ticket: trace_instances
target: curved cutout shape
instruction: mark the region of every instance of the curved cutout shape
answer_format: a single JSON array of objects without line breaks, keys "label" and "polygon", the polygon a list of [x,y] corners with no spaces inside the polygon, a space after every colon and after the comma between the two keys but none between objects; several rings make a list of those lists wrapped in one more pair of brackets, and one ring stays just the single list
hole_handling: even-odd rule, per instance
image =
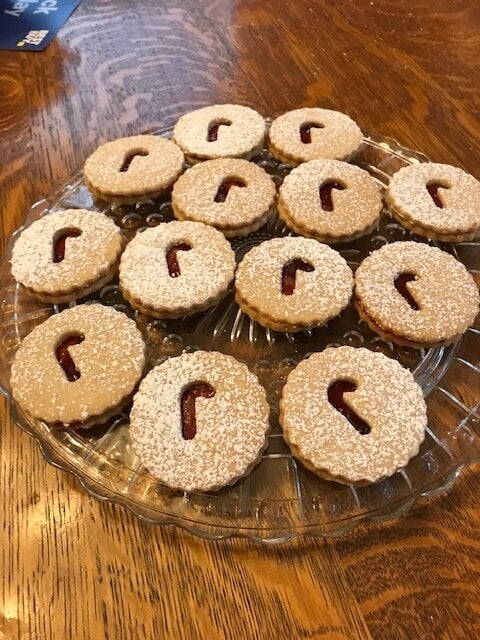
[{"label": "curved cutout shape", "polygon": [[439,189],[449,189],[450,186],[440,182],[429,182],[426,186],[428,192],[437,208],[443,209],[444,205],[440,195],[442,194],[438,193]]},{"label": "curved cutout shape", "polygon": [[180,251],[189,251],[193,248],[190,244],[186,243],[177,243],[169,248],[166,254],[166,258],[169,276],[173,278],[179,277],[181,275],[180,268],[177,258],[177,253]]},{"label": "curved cutout shape", "polygon": [[282,269],[282,276],[281,280],[282,292],[283,295],[293,295],[296,285],[296,272],[299,270],[306,272],[311,272],[315,270],[314,266],[310,263],[301,259],[298,258],[291,260],[284,265]]},{"label": "curved cutout shape", "polygon": [[62,368],[68,381],[73,382],[77,380],[81,377],[81,373],[77,368],[69,352],[69,347],[82,343],[86,337],[81,334],[74,334],[69,336],[68,336],[59,343],[55,350],[56,359]]},{"label": "curved cutout shape", "polygon": [[357,388],[357,384],[345,379],[340,379],[330,384],[327,393],[329,403],[350,422],[351,425],[362,435],[366,435],[370,433],[371,429],[367,422],[363,420],[360,416],[343,401],[343,394],[346,392],[354,392]]},{"label": "curved cutout shape", "polygon": [[70,228],[66,229],[63,229],[57,232],[54,237],[53,242],[53,263],[59,263],[63,261],[65,257],[66,239],[69,238],[74,238],[78,237],[82,235],[82,230],[75,228]]},{"label": "curved cutout shape", "polygon": [[221,126],[231,126],[232,122],[226,119],[221,120],[216,120],[209,124],[207,135],[207,141],[212,142],[217,141],[218,137],[218,131]]},{"label": "curved cutout shape", "polygon": [[215,396],[216,391],[210,384],[203,382],[195,382],[187,386],[184,390],[181,397],[181,413],[182,435],[185,440],[190,440],[194,438],[196,434],[196,400],[198,397],[211,398]]},{"label": "curved cutout shape", "polygon": [[335,181],[329,181],[322,184],[319,188],[319,194],[322,208],[324,211],[331,212],[334,210],[334,205],[332,197],[332,191],[333,189],[342,191],[346,189],[346,186],[339,182]]},{"label": "curved cutout shape", "polygon": [[411,308],[415,310],[421,309],[406,286],[408,282],[415,281],[417,278],[415,274],[407,272],[399,274],[394,281],[394,285],[397,290],[403,297],[407,301]]},{"label": "curved cutout shape", "polygon": [[312,142],[311,137],[311,128],[318,129],[323,129],[324,125],[320,123],[307,122],[300,126],[300,136],[301,142],[305,144],[309,144]]},{"label": "curved cutout shape", "polygon": [[148,156],[149,152],[142,149],[137,149],[139,150],[134,150],[130,152],[126,155],[122,164],[119,170],[121,172],[127,172],[134,158],[138,156]]},{"label": "curved cutout shape", "polygon": [[214,202],[224,202],[227,198],[229,192],[232,187],[237,187],[241,188],[246,187],[246,183],[242,180],[238,178],[229,177],[224,179],[220,185],[214,198]]}]

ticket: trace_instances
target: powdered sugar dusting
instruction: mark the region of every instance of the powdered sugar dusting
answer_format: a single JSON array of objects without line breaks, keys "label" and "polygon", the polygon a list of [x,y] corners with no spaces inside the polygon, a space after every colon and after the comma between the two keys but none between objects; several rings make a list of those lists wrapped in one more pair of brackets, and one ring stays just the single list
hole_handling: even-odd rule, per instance
[{"label": "powdered sugar dusting", "polygon": [[[265,133],[265,122],[262,116],[252,109],[245,106],[229,104],[224,104],[205,107],[185,114],[176,123],[173,130],[173,138],[186,154],[203,158],[238,157],[249,154],[253,150],[263,144]],[[209,126],[216,121],[220,122],[223,120],[231,121],[231,125],[219,127],[217,140],[209,142],[208,137]]]},{"label": "powdered sugar dusting", "polygon": [[[269,132],[270,149],[274,155],[278,153],[286,159],[290,159],[296,163],[320,158],[345,159],[349,158],[362,143],[363,135],[357,124],[347,115],[336,111],[318,108],[303,108],[290,111],[280,116],[273,121]],[[311,132],[311,143],[306,144],[301,141],[300,134],[300,127],[307,123],[316,123],[324,126],[320,129],[314,128]]]},{"label": "powdered sugar dusting", "polygon": [[[51,423],[59,422],[67,424],[78,421],[84,421],[91,416],[98,416],[120,404],[133,390],[143,372],[145,360],[145,347],[142,336],[132,319],[112,308],[96,304],[76,306],[51,317],[37,327],[25,338],[16,354],[12,367],[11,382],[13,396],[23,410],[35,417]],[[75,382],[69,382],[56,358],[55,349],[66,337],[79,334],[85,337],[82,343],[69,348],[69,352],[81,376]]]},{"label": "powdered sugar dusting", "polygon": [[[248,252],[238,267],[236,275],[236,289],[249,306],[253,307],[263,314],[279,322],[306,324],[316,323],[320,325],[341,312],[347,305],[351,296],[353,284],[353,275],[346,262],[340,254],[327,246],[311,239],[291,237],[269,239]],[[282,271],[284,264],[295,259],[301,259],[310,263],[315,269],[311,272],[298,271],[296,275],[296,287],[292,296],[282,295]]]},{"label": "powdered sugar dusting", "polygon": [[[435,232],[444,234],[467,233],[480,227],[480,182],[459,168],[450,165],[435,163],[423,163],[404,167],[394,174],[387,189],[386,198],[388,205],[401,216],[411,222],[420,224]],[[450,188],[445,189],[439,188],[439,194],[443,205],[443,209],[436,206],[427,190],[427,184],[432,182],[441,183]]]},{"label": "powdered sugar dusting", "polygon": [[[221,228],[225,227],[229,228],[240,227],[251,224],[266,214],[273,205],[276,192],[274,182],[264,169],[248,161],[239,159],[216,159],[197,164],[183,174],[175,184],[172,193],[172,204],[177,217],[196,220]],[[241,179],[245,183],[245,187],[231,187],[225,202],[215,202],[214,198],[224,179]]]},{"label": "powdered sugar dusting", "polygon": [[[330,348],[301,362],[288,377],[281,400],[281,423],[287,439],[294,447],[298,455],[310,466],[351,482],[368,481],[373,482],[391,475],[406,464],[410,458],[417,454],[427,425],[426,407],[421,389],[416,383],[411,373],[394,360],[363,348],[344,347]],[[362,418],[370,425],[370,434],[362,435],[329,403],[327,393],[330,384],[341,379],[352,380],[358,386],[355,391],[343,394],[344,401]]]},{"label": "powdered sugar dusting", "polygon": [[[307,234],[331,236],[335,238],[352,235],[370,227],[378,217],[382,207],[382,200],[379,186],[370,174],[356,166],[334,160],[314,160],[298,166],[285,178],[279,192],[279,206],[285,214],[284,218],[287,224],[293,224],[301,234],[304,229]],[[318,188],[329,182],[339,182],[345,189],[332,191],[333,211],[323,211]]]},{"label": "powdered sugar dusting", "polygon": [[[215,352],[199,352],[170,359],[153,369],[142,382],[136,395],[131,413],[131,425],[130,430],[133,446],[146,468],[156,477],[169,486],[189,491],[204,491],[218,488],[232,482],[246,473],[257,462],[266,442],[266,435],[269,424],[269,410],[264,391],[256,378],[245,365],[228,356]],[[193,439],[185,440],[182,435],[181,412],[181,396],[184,389],[191,384],[199,381],[206,382],[214,388],[216,394],[211,398],[197,398],[196,403],[197,432]]]},{"label": "powdered sugar dusting", "polygon": [[[38,293],[57,294],[79,289],[100,278],[116,263],[123,246],[122,235],[120,230],[111,219],[100,213],[81,209],[68,209],[54,212],[36,221],[21,233],[12,250],[12,274],[18,282]],[[57,234],[63,230],[72,228],[80,230],[81,236],[66,239],[65,258],[60,262],[54,263],[53,258],[54,244]]]},{"label": "powdered sugar dusting", "polygon": [[[403,336],[412,341],[429,344],[439,342],[463,333],[473,322],[479,308],[479,293],[473,278],[462,264],[449,254],[429,245],[408,241],[389,244],[374,252],[362,262],[355,274],[355,292],[366,313],[384,330]],[[418,278],[406,285],[420,309],[414,310],[394,286],[394,279],[402,273],[413,273]]]},{"label": "powdered sugar dusting", "polygon": [[[154,228],[149,228],[138,234],[127,246],[120,263],[120,287],[127,292],[128,297],[137,299],[144,307],[156,309],[168,309],[171,313],[186,311],[190,307],[202,304],[226,290],[233,279],[235,267],[235,257],[230,245],[223,235],[214,228],[201,223],[173,221],[161,224]],[[168,249],[177,243],[188,243],[192,250],[179,252],[177,258],[181,274],[173,279],[169,274],[166,258]]]},{"label": "powdered sugar dusting", "polygon": [[[127,196],[142,195],[161,190],[171,185],[181,172],[183,167],[184,156],[180,148],[173,141],[154,135],[139,135],[108,142],[97,149],[86,161],[84,167],[85,181],[88,187],[106,197],[113,196]],[[139,152],[147,154],[134,157],[127,171],[120,171],[126,157]]]}]

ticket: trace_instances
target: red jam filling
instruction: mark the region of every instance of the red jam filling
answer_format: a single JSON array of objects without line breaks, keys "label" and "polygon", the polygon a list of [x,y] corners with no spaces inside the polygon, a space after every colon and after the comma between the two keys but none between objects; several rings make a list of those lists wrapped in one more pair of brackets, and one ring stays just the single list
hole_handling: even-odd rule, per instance
[{"label": "red jam filling", "polygon": [[406,272],[408,273],[402,273],[394,279],[394,285],[397,290],[403,297],[407,301],[411,308],[415,310],[419,310],[419,307],[407,287],[407,283],[416,280],[416,276],[414,274]]},{"label": "red jam filling", "polygon": [[81,376],[81,374],[76,367],[74,362],[69,352],[69,347],[82,343],[85,338],[83,335],[77,334],[75,335],[71,335],[64,339],[56,348],[55,353],[57,360],[64,371],[68,381],[72,382],[78,380]]},{"label": "red jam filling", "polygon": [[342,191],[346,188],[343,184],[335,181],[330,181],[332,182],[327,182],[321,185],[319,189],[319,194],[322,208],[324,211],[331,212],[334,210],[334,204],[332,198],[332,190],[334,189]]},{"label": "red jam filling", "polygon": [[296,272],[299,270],[306,272],[311,272],[315,269],[312,264],[301,259],[297,258],[290,261],[285,264],[282,269],[282,295],[292,295],[294,292],[296,284]]},{"label": "red jam filling", "polygon": [[246,187],[246,184],[243,180],[234,178],[228,178],[223,180],[219,187],[214,199],[215,202],[224,202],[227,198],[229,192],[232,187]]},{"label": "red jam filling", "polygon": [[353,427],[362,435],[370,434],[370,426],[361,417],[357,415],[355,411],[345,404],[343,397],[344,392],[352,392],[357,389],[357,385],[348,380],[341,379],[332,383],[328,388],[327,394],[329,403],[348,420]]},{"label": "red jam filling", "polygon": [[120,172],[126,172],[129,168],[134,158],[138,156],[145,156],[149,155],[148,151],[142,150],[137,150],[129,153],[125,156],[122,166],[120,168]]},{"label": "red jam filling", "polygon": [[312,128],[316,129],[320,129],[324,128],[324,124],[314,123],[309,122],[300,126],[300,134],[301,142],[305,144],[309,144],[312,142],[311,137],[311,130]]},{"label": "red jam filling", "polygon": [[207,398],[213,398],[216,392],[210,384],[203,382],[196,382],[189,385],[183,392],[181,398],[181,411],[182,435],[185,440],[189,440],[194,438],[196,434],[196,399],[200,397]]},{"label": "red jam filling", "polygon": [[435,182],[431,182],[426,185],[427,190],[433,201],[435,205],[439,208],[443,208],[444,206],[442,200],[438,191],[440,189],[447,189],[451,187],[442,183]]},{"label": "red jam filling", "polygon": [[68,229],[58,232],[55,236],[53,246],[53,262],[58,263],[63,261],[65,257],[65,253],[66,239],[71,238],[79,237],[83,232],[79,229]]},{"label": "red jam filling", "polygon": [[210,124],[208,128],[207,141],[212,142],[217,141],[218,137],[218,131],[220,126],[231,126],[232,122],[228,120],[223,120],[219,121],[215,121],[214,123]]},{"label": "red jam filling", "polygon": [[190,244],[184,243],[179,243],[170,247],[166,254],[167,265],[170,277],[175,278],[181,275],[180,269],[177,258],[177,253],[180,251],[189,251],[193,248]]}]

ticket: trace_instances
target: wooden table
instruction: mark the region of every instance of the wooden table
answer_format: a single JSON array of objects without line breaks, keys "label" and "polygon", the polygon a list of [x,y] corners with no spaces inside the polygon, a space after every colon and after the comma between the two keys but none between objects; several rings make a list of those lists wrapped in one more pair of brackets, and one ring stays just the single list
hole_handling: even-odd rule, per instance
[{"label": "wooden table", "polygon": [[[478,176],[480,99],[478,64],[480,57],[480,11],[471,0],[364,1],[256,0],[136,0],[101,3],[85,0],[44,53],[0,52],[0,193],[2,249],[30,205],[78,169],[100,142],[172,123],[181,113],[209,103],[232,102],[251,104],[264,114],[278,114],[293,107],[319,105],[349,113],[365,130],[376,131],[428,152],[432,159],[458,165]],[[46,464],[33,441],[12,424],[6,404],[2,400],[0,468],[2,528],[0,562],[0,638],[25,640],[74,639],[276,639],[472,639],[480,637],[480,553],[479,466],[466,471],[447,495],[419,503],[401,521],[363,526],[338,539],[302,539],[276,547],[255,545],[240,539],[208,543],[178,529],[143,525],[124,509],[92,500],[70,476]]]}]

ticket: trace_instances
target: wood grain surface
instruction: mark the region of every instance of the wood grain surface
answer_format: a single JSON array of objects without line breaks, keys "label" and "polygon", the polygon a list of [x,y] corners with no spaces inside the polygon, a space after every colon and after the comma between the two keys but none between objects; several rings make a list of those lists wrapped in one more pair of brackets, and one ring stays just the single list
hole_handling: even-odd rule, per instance
[{"label": "wood grain surface", "polygon": [[[43,53],[0,52],[0,200],[1,250],[30,205],[78,169],[89,154],[103,141],[172,123],[181,113],[206,104],[231,101],[251,105],[264,114],[275,115],[294,107],[319,105],[349,113],[364,130],[382,133],[428,153],[432,159],[458,165],[478,175],[480,103],[480,5],[470,0],[362,1],[266,0],[113,0],[101,3],[85,0]],[[70,476],[45,463],[35,443],[12,423],[5,401],[1,402],[0,495],[0,640],[163,639],[367,639],[418,640],[477,639],[480,635],[479,466],[466,470],[447,495],[421,502],[398,522],[365,525],[340,538],[327,540],[307,538],[276,546],[259,546],[241,539],[208,543],[178,529],[142,525],[126,509],[92,500]]]}]

